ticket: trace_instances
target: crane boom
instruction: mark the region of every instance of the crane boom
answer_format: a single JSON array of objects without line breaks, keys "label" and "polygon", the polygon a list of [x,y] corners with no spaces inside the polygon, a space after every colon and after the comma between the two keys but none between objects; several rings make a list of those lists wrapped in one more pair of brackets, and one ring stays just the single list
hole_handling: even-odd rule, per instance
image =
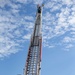
[{"label": "crane boom", "polygon": [[34,27],[33,34],[31,36],[30,46],[29,47],[28,54],[26,62],[25,71],[24,75],[40,75],[40,71],[41,67],[40,69],[41,58],[41,54],[42,40],[42,35],[41,31],[42,21],[42,6],[39,6],[38,4],[37,9],[36,18]]}]

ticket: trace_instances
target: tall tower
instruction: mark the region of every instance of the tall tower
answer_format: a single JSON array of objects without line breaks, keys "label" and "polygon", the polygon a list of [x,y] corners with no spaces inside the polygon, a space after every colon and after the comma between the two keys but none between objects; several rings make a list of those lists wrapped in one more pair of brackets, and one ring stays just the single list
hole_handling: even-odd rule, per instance
[{"label": "tall tower", "polygon": [[42,21],[42,6],[38,5],[37,6],[37,10],[36,17],[35,24],[33,32],[31,36],[30,46],[29,47],[28,54],[27,58],[26,63],[24,74],[25,75],[40,75],[40,71],[41,67],[40,69],[41,58],[41,54],[42,40],[42,35],[41,31]]}]

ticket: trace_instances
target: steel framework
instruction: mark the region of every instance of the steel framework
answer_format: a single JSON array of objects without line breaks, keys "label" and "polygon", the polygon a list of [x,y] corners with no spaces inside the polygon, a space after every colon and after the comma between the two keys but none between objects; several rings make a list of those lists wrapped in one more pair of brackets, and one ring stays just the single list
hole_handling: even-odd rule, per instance
[{"label": "steel framework", "polygon": [[41,61],[41,50],[42,46],[41,48],[42,44],[42,34],[41,30],[42,22],[42,6],[39,6],[38,4],[37,9],[36,18],[33,32],[31,36],[30,46],[29,47],[28,54],[26,62],[25,70],[24,75],[40,75],[40,69],[41,69],[40,65]]}]

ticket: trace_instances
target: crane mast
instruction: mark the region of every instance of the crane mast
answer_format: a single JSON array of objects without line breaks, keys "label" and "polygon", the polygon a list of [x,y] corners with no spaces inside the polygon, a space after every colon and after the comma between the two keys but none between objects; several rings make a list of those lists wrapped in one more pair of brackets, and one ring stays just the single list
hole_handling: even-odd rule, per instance
[{"label": "crane mast", "polygon": [[42,41],[42,34],[41,30],[42,22],[42,6],[38,5],[37,8],[36,18],[33,32],[31,36],[30,46],[29,47],[28,54],[27,58],[26,63],[24,74],[25,75],[40,75],[40,71],[41,67],[40,68],[41,59],[41,55]]}]

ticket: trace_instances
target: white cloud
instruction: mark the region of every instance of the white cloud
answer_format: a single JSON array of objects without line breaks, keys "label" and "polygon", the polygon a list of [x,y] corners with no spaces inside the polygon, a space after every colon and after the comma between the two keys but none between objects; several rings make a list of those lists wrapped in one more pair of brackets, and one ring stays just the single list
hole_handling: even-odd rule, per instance
[{"label": "white cloud", "polygon": [[19,2],[24,4],[33,2],[35,4],[42,4],[43,2],[43,0],[16,0],[16,2]]},{"label": "white cloud", "polygon": [[10,4],[10,0],[0,0],[0,7],[4,7],[6,4]]},{"label": "white cloud", "polygon": [[63,4],[69,5],[69,6],[73,4],[73,0],[62,0]]},{"label": "white cloud", "polygon": [[73,45],[72,44],[68,44],[66,47],[66,49],[69,49],[73,47]]},{"label": "white cloud", "polygon": [[[61,43],[62,47],[65,46],[64,48],[65,48],[67,47],[63,44],[67,44],[67,46],[70,44],[74,44],[75,42],[74,43],[75,38],[74,40],[75,35],[73,31],[75,31],[75,20],[74,16],[75,18],[74,6],[74,2],[71,0],[68,1],[62,0],[58,1],[52,1],[47,3],[45,7],[45,10],[47,7],[50,11],[51,12],[47,11],[46,12],[44,16],[45,16],[44,20],[42,21],[44,21],[43,26],[44,24],[43,29],[44,27],[43,31],[44,30],[43,36],[44,40],[47,40],[43,43],[47,43],[44,45],[48,47],[49,44],[56,44],[54,43],[56,42],[52,43],[48,40],[54,39],[52,38],[62,39],[60,40],[59,40],[57,44]],[[55,5],[59,7],[56,9],[55,10]],[[70,33],[71,32],[72,33],[73,32],[72,36]],[[63,39],[64,39],[62,43],[61,40]],[[46,14],[47,12],[49,14]],[[45,15],[48,15],[46,17]],[[59,1],[59,6],[58,4]],[[65,39],[64,37],[65,35]],[[67,48],[69,48],[68,46]],[[52,10],[54,11],[51,11]],[[60,38],[61,37],[63,38]]]},{"label": "white cloud", "polygon": [[17,9],[12,9],[11,12],[15,14],[19,12],[19,10]]},{"label": "white cloud", "polygon": [[75,13],[74,16],[71,16],[68,22],[72,25],[75,25]]},{"label": "white cloud", "polygon": [[75,32],[71,32],[72,35],[75,35]]},{"label": "white cloud", "polygon": [[[15,47],[19,46],[19,44],[14,42],[12,39],[11,41],[9,37],[2,37],[4,36],[0,37],[1,41],[0,39],[0,56],[3,57],[10,55],[11,53],[15,53],[19,51],[20,50]],[[3,38],[3,39],[2,40],[2,38]]]},{"label": "white cloud", "polygon": [[50,2],[52,1],[49,2],[45,4],[45,8],[52,8],[54,6],[55,2]]},{"label": "white cloud", "polygon": [[72,6],[72,11],[75,11],[75,5]]},{"label": "white cloud", "polygon": [[[22,47],[21,43],[25,43],[25,41],[30,39],[31,33],[33,28],[34,22],[35,19],[34,19],[32,15],[31,17],[30,15],[34,14],[30,12],[25,11],[27,10],[22,10],[24,11],[22,15],[20,14],[23,12],[19,13],[21,11],[22,5],[20,4],[11,3],[11,1],[7,0],[8,1],[2,0],[0,2],[0,8],[1,6],[0,11],[0,57],[3,57],[8,56],[17,52],[21,49],[20,48],[22,49]],[[55,0],[51,1],[47,1],[47,3],[45,5],[44,11],[45,10],[43,13],[43,46],[50,48],[53,48],[60,45],[58,44],[61,43],[62,45],[67,44],[64,48],[70,48],[74,47],[75,45],[73,46],[71,45],[74,43],[75,39],[75,32],[74,34],[75,28],[75,12],[74,8],[75,8],[74,4],[75,3],[70,0],[68,1],[62,0]],[[24,1],[26,0],[13,0],[14,2],[27,3],[28,3],[28,1],[28,0]],[[9,7],[10,6],[11,9],[8,11],[5,9],[1,9],[4,8],[5,8],[6,3]],[[33,2],[33,4],[38,4],[39,2],[39,0],[36,1],[34,0],[30,1],[29,2]],[[72,37],[66,35],[66,33],[70,35],[71,33]],[[40,4],[44,2],[44,0],[41,0]],[[65,4],[67,6],[62,6]],[[47,10],[48,9],[50,10]],[[26,14],[27,13],[29,14]],[[55,41],[52,41],[53,40]],[[61,41],[62,40],[64,41]]]},{"label": "white cloud", "polygon": [[73,40],[69,37],[65,37],[63,40],[64,43],[68,43],[72,41]]},{"label": "white cloud", "polygon": [[43,2],[43,0],[33,0],[35,4],[42,4]]},{"label": "white cloud", "polygon": [[30,39],[31,34],[28,34],[24,36],[23,39],[28,40]]},{"label": "white cloud", "polygon": [[27,3],[27,0],[16,0],[16,2],[25,3]]},{"label": "white cloud", "polygon": [[61,7],[57,6],[53,6],[53,9],[52,7],[51,12],[53,12],[59,9]]},{"label": "white cloud", "polygon": [[[29,34],[33,27],[32,23],[33,25],[32,21],[33,23],[33,17],[29,16],[31,17],[27,16],[24,16],[26,15],[22,16],[20,15],[18,11],[20,10],[18,10],[20,6],[21,5],[17,5],[12,3],[10,5],[7,1],[7,3],[3,4],[2,8],[4,8],[5,4],[9,4],[10,8],[11,6],[12,12],[11,10],[7,11],[6,9],[4,10],[0,9],[0,58],[10,56],[8,55],[14,54],[19,51],[22,50],[23,46],[22,44],[24,44],[27,39],[25,36],[25,35],[28,36],[26,34],[28,33]],[[28,38],[30,37],[29,35]],[[29,21],[31,22],[28,22]],[[26,38],[23,38],[24,37]]]},{"label": "white cloud", "polygon": [[33,21],[35,19],[31,16],[25,16],[24,19],[27,20]]}]

